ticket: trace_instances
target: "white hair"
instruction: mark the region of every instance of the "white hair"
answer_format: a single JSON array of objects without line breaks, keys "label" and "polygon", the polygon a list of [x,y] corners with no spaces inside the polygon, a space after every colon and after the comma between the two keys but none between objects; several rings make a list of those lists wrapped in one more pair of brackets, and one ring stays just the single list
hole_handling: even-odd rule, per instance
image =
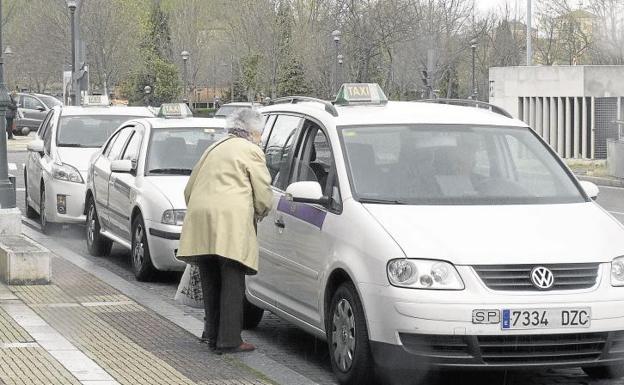
[{"label": "white hair", "polygon": [[249,108],[242,108],[236,110],[227,117],[226,122],[226,129],[231,133],[237,135],[237,133],[245,133],[250,136],[253,133],[261,133],[263,129],[263,120],[261,115],[256,110]]}]

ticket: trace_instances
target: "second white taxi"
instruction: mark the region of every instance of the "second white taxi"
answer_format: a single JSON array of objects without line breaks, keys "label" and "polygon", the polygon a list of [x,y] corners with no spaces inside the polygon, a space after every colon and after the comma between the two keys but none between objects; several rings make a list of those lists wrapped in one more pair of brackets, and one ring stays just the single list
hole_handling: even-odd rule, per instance
[{"label": "second white taxi", "polygon": [[174,107],[165,105],[162,110],[167,112],[164,117],[133,120],[118,129],[91,160],[87,176],[87,189],[85,198],[86,234],[88,250],[92,255],[101,256],[109,254],[113,241],[131,250],[133,270],[138,280],[150,280],[156,271],[181,271],[186,265],[175,258],[186,210],[183,192],[194,165],[209,146],[226,135],[223,119],[186,118]]}]

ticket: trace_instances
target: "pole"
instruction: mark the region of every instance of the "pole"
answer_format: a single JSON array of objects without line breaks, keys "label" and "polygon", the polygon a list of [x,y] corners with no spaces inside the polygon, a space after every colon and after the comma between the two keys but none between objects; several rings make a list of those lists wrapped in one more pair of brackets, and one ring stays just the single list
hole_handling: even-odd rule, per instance
[{"label": "pole", "polygon": [[233,56],[231,56],[230,67],[231,82],[230,83],[230,102],[233,102],[234,100],[234,83],[233,64]]},{"label": "pole", "polygon": [[188,100],[188,84],[187,63],[187,59],[185,59],[183,60],[184,64],[183,68],[184,72],[183,77],[184,75],[184,101],[187,102]]},{"label": "pole", "polygon": [[[16,200],[14,187],[9,178],[8,171],[7,141],[6,128],[6,112],[9,102],[10,97],[4,81],[3,55],[2,40],[2,27],[0,23],[0,132],[1,130],[0,139],[0,209],[10,209],[16,207]],[[2,20],[2,0],[0,0],[0,20]]]},{"label": "pole", "polygon": [[472,44],[471,48],[472,52],[472,93],[471,98],[476,101],[477,97],[476,79],[475,74],[475,54],[476,48],[475,44]]},{"label": "pole", "polygon": [[531,25],[532,21],[532,11],[531,0],[527,0],[527,20],[526,24],[527,28],[526,34],[527,56],[527,66],[532,66],[532,37],[531,35],[532,29]]},{"label": "pole", "polygon": [[75,8],[71,7],[70,10],[70,18],[71,40],[71,46],[72,60],[71,64],[72,74],[72,85],[71,92],[70,96],[72,105],[76,105],[76,91],[75,87],[76,83],[75,81],[76,71],[76,55],[75,32]]}]

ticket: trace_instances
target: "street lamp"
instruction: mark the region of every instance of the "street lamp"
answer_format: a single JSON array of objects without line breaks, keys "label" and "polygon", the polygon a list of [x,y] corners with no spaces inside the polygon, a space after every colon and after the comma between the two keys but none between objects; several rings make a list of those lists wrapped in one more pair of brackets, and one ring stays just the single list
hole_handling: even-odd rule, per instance
[{"label": "street lamp", "polygon": [[336,56],[338,57],[337,58],[338,67],[337,78],[336,82],[339,86],[342,82],[342,68],[344,60],[344,56],[342,54],[340,54]]},{"label": "street lamp", "polygon": [[147,107],[149,107],[149,96],[151,92],[152,89],[151,86],[147,85],[144,88],[144,97],[145,101],[144,102]]},{"label": "street lamp", "polygon": [[339,49],[341,37],[341,31],[339,30],[334,30],[331,34],[334,42],[335,44],[335,56],[334,56],[336,59],[334,63],[334,81],[332,85],[332,94],[337,91],[337,89],[338,61]]},{"label": "street lamp", "polygon": [[67,0],[67,6],[70,12],[70,19],[71,39],[72,63],[71,61],[72,76],[71,101],[72,105],[76,105],[76,91],[75,87],[76,69],[76,53],[75,30],[75,13],[77,6],[77,0]]},{"label": "street lamp", "polygon": [[478,96],[477,85],[476,86],[475,73],[475,56],[477,45],[477,41],[476,39],[472,39],[470,43],[471,43],[472,59],[472,91],[470,99],[477,100]]},{"label": "street lamp", "polygon": [[187,63],[190,55],[188,51],[185,50],[181,52],[181,56],[183,60],[183,68],[184,88],[184,97],[185,103],[188,99],[188,80]]},{"label": "street lamp", "polygon": [[[15,190],[13,185],[9,178],[8,171],[7,143],[6,126],[6,111],[8,107],[10,98],[8,91],[4,82],[4,75],[2,49],[2,27],[0,24],[0,209],[12,209],[16,207],[16,201]],[[2,0],[0,0],[0,20],[2,20]]]}]

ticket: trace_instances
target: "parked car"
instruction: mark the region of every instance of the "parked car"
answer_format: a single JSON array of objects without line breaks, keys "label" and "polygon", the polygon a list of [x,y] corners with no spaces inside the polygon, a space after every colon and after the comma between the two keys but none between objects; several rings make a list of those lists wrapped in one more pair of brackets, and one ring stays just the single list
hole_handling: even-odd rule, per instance
[{"label": "parked car", "polygon": [[474,101],[388,102],[378,84],[345,84],[334,103],[303,97],[283,98],[260,110],[267,118],[263,136],[267,165],[272,177],[274,208],[258,226],[260,255],[258,275],[247,276],[247,300],[260,309],[246,313],[245,325],[254,326],[265,309],[328,341],[330,363],[340,384],[369,384],[378,373],[388,381],[404,384],[406,372],[445,368],[500,369],[581,367],[591,378],[614,378],[624,376],[624,227],[594,201],[599,192],[596,184],[579,182],[553,150],[529,127],[498,107]]},{"label": "parked car", "polygon": [[28,93],[17,93],[15,96],[18,109],[14,123],[14,133],[20,135],[27,135],[31,132],[37,130],[44,119],[52,108],[62,105],[61,101],[52,96],[42,94]]},{"label": "parked car", "polygon": [[233,102],[225,104],[218,109],[215,114],[214,118],[227,118],[231,114],[238,109],[251,108],[257,107],[261,105],[257,103],[245,102]]},{"label": "parked car", "polygon": [[113,241],[130,250],[134,272],[137,280],[150,280],[156,271],[182,271],[186,265],[175,258],[186,211],[184,189],[193,168],[206,149],[216,141],[226,136],[223,119],[185,118],[178,114],[170,115],[174,110],[163,105],[159,118],[135,119],[124,124],[91,159],[87,175],[86,210],[86,241],[88,250],[93,255],[101,256],[109,254]]},{"label": "parked car", "polygon": [[153,117],[152,113],[144,107],[120,107],[98,106],[79,107],[73,106],[66,107],[56,106],[48,114],[37,133],[36,138],[28,146],[29,153],[24,170],[26,214],[28,218],[40,218],[42,230],[47,233],[58,223],[81,223],[85,222],[84,205],[86,171],[90,158],[119,126],[126,121],[138,117]]}]

